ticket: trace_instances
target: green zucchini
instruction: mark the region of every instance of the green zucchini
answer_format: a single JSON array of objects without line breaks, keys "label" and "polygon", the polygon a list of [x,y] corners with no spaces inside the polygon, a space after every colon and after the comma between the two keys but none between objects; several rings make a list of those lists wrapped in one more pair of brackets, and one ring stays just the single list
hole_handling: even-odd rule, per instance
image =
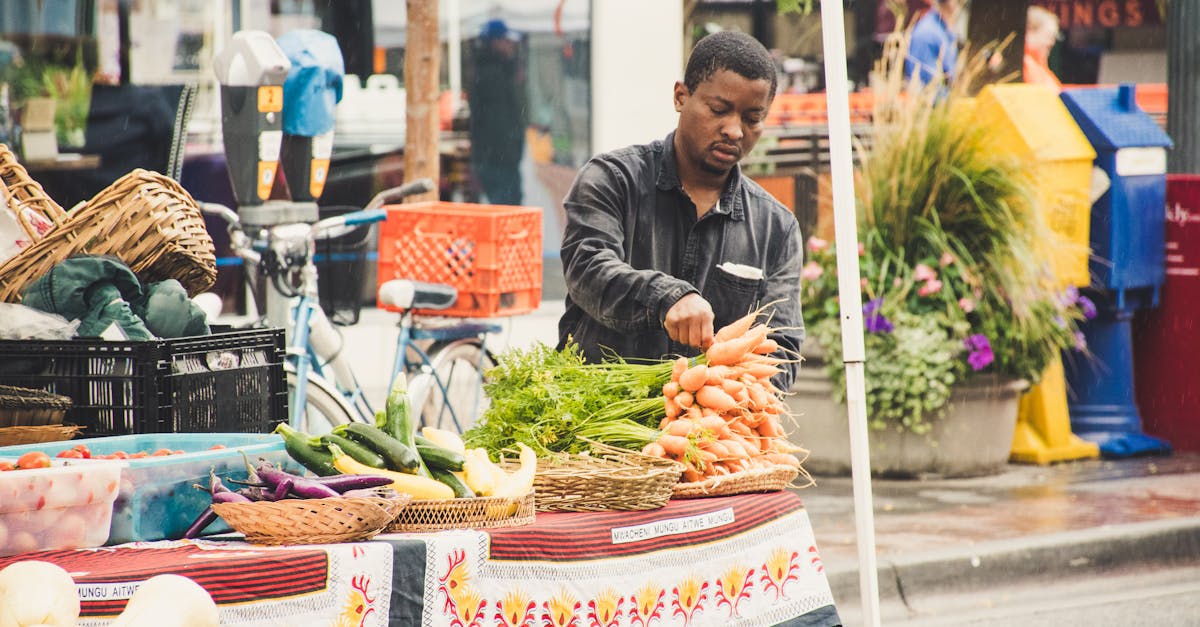
[{"label": "green zucchini", "polygon": [[313,446],[309,435],[292,428],[286,423],[280,423],[273,431],[283,437],[286,451],[295,461],[319,476],[329,476],[341,474],[333,465],[333,458],[331,453],[321,447]]},{"label": "green zucchini", "polygon": [[459,471],[463,469],[464,460],[463,456],[455,451],[439,446],[419,434],[414,437],[418,454],[430,470],[437,469],[452,471]]},{"label": "green zucchini", "polygon": [[416,454],[415,427],[412,418],[405,374],[400,371],[394,380],[385,402],[385,416],[382,430],[392,437],[405,445],[412,451],[417,463],[415,473],[421,476],[431,477],[428,468],[420,456]]},{"label": "green zucchini", "polygon": [[379,469],[386,469],[388,465],[384,457],[369,447],[355,440],[333,433],[328,433],[320,436],[317,440],[320,445],[327,448],[330,443],[336,444],[347,454],[364,465]]},{"label": "green zucchini", "polygon": [[382,457],[385,461],[388,469],[404,472],[414,472],[420,465],[420,458],[414,448],[408,446],[374,426],[362,423],[348,423],[334,428],[333,433],[343,436],[364,445]]},{"label": "green zucchini", "polygon": [[454,492],[455,498],[474,498],[476,495],[459,477],[451,472],[437,468],[429,468],[434,479],[450,487]]}]

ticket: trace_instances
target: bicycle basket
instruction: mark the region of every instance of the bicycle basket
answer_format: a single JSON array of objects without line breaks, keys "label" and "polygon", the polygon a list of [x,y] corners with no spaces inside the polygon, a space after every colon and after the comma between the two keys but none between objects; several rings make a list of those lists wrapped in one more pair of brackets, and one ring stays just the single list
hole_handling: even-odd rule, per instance
[{"label": "bicycle basket", "polygon": [[328,319],[334,324],[344,326],[352,325],[358,322],[363,302],[363,288],[372,224],[352,226],[342,232],[318,238],[314,260],[318,270],[318,292],[320,304]]}]

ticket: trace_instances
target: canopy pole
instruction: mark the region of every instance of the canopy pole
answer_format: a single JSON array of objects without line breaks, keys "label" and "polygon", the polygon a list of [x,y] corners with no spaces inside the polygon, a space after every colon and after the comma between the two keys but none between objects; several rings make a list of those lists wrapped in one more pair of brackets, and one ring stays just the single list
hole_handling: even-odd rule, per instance
[{"label": "canopy pole", "polygon": [[846,376],[848,419],[863,624],[873,627],[880,626],[878,582],[866,410],[864,373],[865,351],[864,346],[856,213],[854,202],[853,172],[843,5],[842,0],[822,0],[821,6],[836,249],[843,352]]}]

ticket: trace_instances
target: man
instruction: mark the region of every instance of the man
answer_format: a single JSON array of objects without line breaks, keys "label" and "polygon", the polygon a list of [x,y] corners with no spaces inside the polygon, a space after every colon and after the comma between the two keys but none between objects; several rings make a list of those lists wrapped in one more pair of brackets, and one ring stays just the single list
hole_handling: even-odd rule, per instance
[{"label": "man", "polygon": [[939,75],[946,83],[952,82],[958,58],[958,44],[953,25],[964,4],[964,0],[933,0],[931,10],[919,19],[913,29],[905,62],[905,74],[911,81],[914,77],[922,84],[927,84]]},{"label": "man", "polygon": [[[560,349],[570,338],[579,344],[589,362],[614,354],[626,358],[661,358],[679,354],[692,356],[711,344],[714,331],[766,303],[772,326],[782,330],[772,335],[789,357],[796,354],[804,335],[799,302],[802,245],[795,215],[741,173],[737,163],[758,141],[777,85],[775,67],[767,50],[749,35],[721,31],[699,41],[687,64],[683,81],[674,84],[674,106],[679,115],[677,129],[661,141],[628,147],[594,157],[582,168],[564,202],[567,218],[561,255],[567,286],[566,310],[559,323]],[[783,390],[791,386],[798,365],[792,365],[774,381]]]},{"label": "man", "polygon": [[1052,12],[1040,6],[1030,6],[1027,11],[1027,17],[1023,66],[1024,83],[1041,84],[1053,88],[1056,92],[1061,91],[1061,85],[1057,77],[1048,67],[1048,57],[1059,37],[1059,26],[1058,17]]},{"label": "man", "polygon": [[474,72],[468,91],[469,121],[473,168],[489,204],[520,205],[523,199],[522,182],[519,166],[524,152],[526,127],[525,116],[524,72],[520,64],[517,35],[500,19],[493,19],[484,24],[480,34],[479,48],[476,52]]}]

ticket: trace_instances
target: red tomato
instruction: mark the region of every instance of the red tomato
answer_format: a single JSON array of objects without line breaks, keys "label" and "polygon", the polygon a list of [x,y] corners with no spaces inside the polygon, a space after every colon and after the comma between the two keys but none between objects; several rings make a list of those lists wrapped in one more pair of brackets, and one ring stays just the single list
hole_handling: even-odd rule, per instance
[{"label": "red tomato", "polygon": [[176,449],[178,450],[172,450],[171,454],[176,455],[180,455],[185,454],[185,451]]},{"label": "red tomato", "polygon": [[118,451],[110,454],[108,457],[112,459],[127,459],[131,456],[124,451]]},{"label": "red tomato", "polygon": [[5,471],[14,470],[15,466],[11,462],[5,461],[0,461],[0,471]]},{"label": "red tomato", "polygon": [[73,447],[72,451],[73,450],[80,452],[83,458],[91,458],[92,456],[91,452],[88,446],[84,444],[78,444]]},{"label": "red tomato", "polygon": [[209,450],[218,450],[226,448],[226,446],[222,444],[216,444],[210,447],[209,446]]},{"label": "red tomato", "polygon": [[149,455],[154,456],[166,456],[171,454],[173,452],[169,449],[165,448],[160,448]]},{"label": "red tomato", "polygon": [[[138,459],[145,458],[151,456],[145,451],[139,451],[127,456],[128,459]],[[125,457],[120,458],[125,460]]]},{"label": "red tomato", "polygon": [[32,451],[23,455],[18,460],[16,468],[23,469],[49,468],[52,464],[50,458],[46,453],[39,451]]},{"label": "red tomato", "polygon": [[55,457],[62,458],[82,459],[85,457],[81,451],[73,449],[70,449],[59,452]]}]

